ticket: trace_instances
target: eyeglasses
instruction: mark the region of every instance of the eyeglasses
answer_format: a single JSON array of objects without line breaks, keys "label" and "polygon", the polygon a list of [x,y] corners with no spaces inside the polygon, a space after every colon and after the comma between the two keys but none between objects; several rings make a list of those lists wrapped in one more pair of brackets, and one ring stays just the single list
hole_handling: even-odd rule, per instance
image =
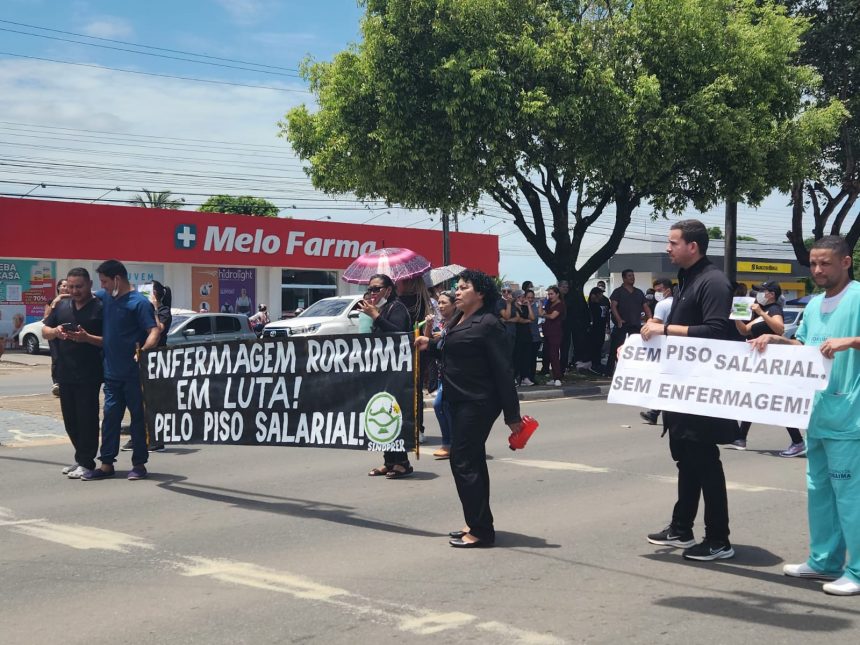
[{"label": "eyeglasses", "polygon": [[376,286],[372,287],[368,287],[367,291],[371,293],[377,293],[383,290],[386,287],[379,286]]}]

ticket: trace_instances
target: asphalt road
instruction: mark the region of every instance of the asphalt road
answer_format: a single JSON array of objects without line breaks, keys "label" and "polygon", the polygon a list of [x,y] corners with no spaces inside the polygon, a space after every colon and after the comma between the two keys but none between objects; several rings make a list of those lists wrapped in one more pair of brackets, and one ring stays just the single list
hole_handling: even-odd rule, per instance
[{"label": "asphalt road", "polygon": [[[736,559],[714,563],[687,563],[676,550],[651,546],[643,536],[664,527],[674,500],[674,466],[657,428],[641,424],[636,411],[595,398],[528,403],[523,408],[542,423],[525,452],[509,452],[501,424],[489,441],[497,548],[465,551],[449,548],[445,534],[463,524],[447,462],[423,456],[412,479],[389,481],[364,475],[379,456],[342,450],[200,446],[177,447],[151,456],[149,480],[71,481],[58,473],[72,456],[67,445],[0,448],[0,641],[4,644],[130,642],[163,643],[375,643],[401,640],[432,643],[720,643],[842,641],[856,638],[860,614],[859,599],[825,596],[818,583],[784,578],[780,566],[806,558],[805,460],[776,457],[789,441],[783,429],[753,425],[748,452],[724,451]],[[125,475],[130,453],[122,453],[117,469]],[[434,424],[428,419],[430,440],[438,441]]]}]

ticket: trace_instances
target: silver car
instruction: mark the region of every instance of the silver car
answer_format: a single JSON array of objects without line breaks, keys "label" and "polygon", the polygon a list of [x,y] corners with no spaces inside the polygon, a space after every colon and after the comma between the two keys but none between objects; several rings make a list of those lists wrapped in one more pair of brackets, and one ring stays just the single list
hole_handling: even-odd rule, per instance
[{"label": "silver car", "polygon": [[785,327],[783,335],[785,338],[793,339],[803,319],[804,307],[787,306],[783,308],[783,318]]},{"label": "silver car", "polygon": [[219,341],[254,340],[257,336],[251,327],[248,317],[243,314],[209,313],[198,313],[190,315],[174,315],[170,330],[166,338],[167,345],[196,344]]}]

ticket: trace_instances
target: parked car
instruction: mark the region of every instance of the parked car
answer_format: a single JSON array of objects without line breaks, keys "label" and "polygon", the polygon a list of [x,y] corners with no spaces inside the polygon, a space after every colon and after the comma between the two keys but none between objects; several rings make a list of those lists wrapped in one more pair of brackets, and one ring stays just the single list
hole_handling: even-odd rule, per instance
[{"label": "parked car", "polygon": [[783,335],[787,338],[793,339],[803,319],[804,307],[787,306],[783,308],[783,318],[785,327]]},{"label": "parked car", "polygon": [[37,354],[41,352],[47,353],[50,351],[48,341],[42,337],[43,322],[41,320],[24,325],[19,334],[19,342],[28,354]]},{"label": "parked car", "polygon": [[166,338],[167,345],[194,344],[219,341],[254,340],[257,336],[251,327],[248,317],[242,314],[211,313],[179,314],[174,315],[170,330]]},{"label": "parked car", "polygon": [[293,336],[316,335],[324,335],[358,333],[358,317],[360,312],[357,308],[358,302],[362,299],[362,295],[350,295],[325,298],[314,303],[304,310],[295,318],[271,322],[263,329],[262,338],[281,338]]}]

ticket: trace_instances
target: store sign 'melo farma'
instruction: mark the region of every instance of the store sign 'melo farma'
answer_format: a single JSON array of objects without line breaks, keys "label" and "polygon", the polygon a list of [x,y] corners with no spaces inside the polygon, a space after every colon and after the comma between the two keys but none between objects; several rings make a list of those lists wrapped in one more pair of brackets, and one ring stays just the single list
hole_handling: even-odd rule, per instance
[{"label": "store sign 'melo farma'", "polygon": [[[290,256],[301,253],[307,256],[318,257],[355,258],[365,253],[376,250],[376,241],[363,241],[326,237],[308,237],[306,232],[298,230],[289,231],[284,241],[279,235],[257,228],[253,233],[247,232],[239,233],[236,227],[208,225],[203,234],[203,250],[209,252],[249,253],[273,255],[279,253]],[[179,224],[175,231],[175,249],[196,249],[200,237],[196,224]]]}]

